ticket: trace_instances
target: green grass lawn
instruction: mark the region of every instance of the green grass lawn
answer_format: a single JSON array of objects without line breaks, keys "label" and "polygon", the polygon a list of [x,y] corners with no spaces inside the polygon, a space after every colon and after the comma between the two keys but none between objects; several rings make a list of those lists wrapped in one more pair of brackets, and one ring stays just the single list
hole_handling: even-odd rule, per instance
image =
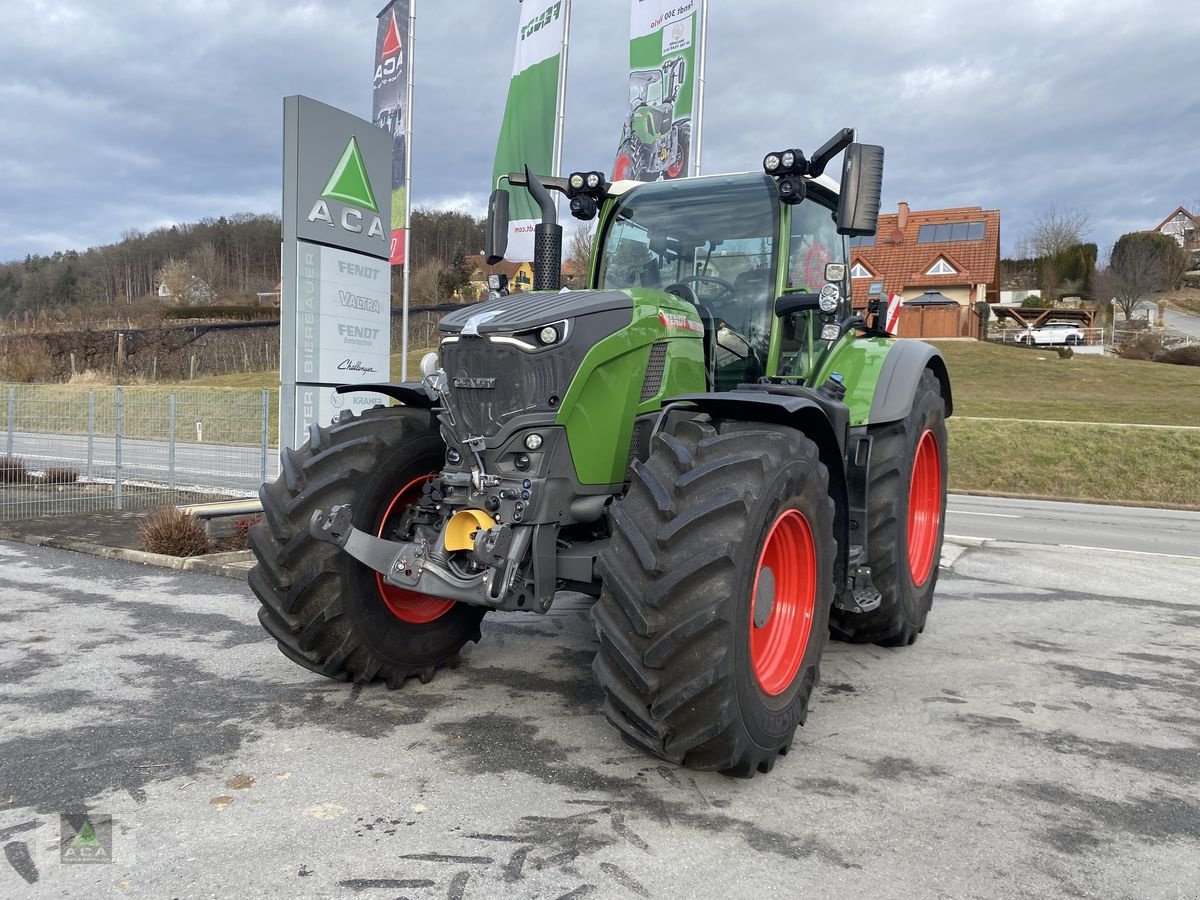
[{"label": "green grass lawn", "polygon": [[1060,359],[1053,348],[1034,348],[973,342],[934,342],[948,363],[956,416],[1200,426],[1200,368],[1078,354],[1069,359]]}]

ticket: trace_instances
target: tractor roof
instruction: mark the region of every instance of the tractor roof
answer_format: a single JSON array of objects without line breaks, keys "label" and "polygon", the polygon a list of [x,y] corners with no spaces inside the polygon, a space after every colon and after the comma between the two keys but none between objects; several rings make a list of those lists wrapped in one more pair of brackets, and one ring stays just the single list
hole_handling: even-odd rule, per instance
[{"label": "tractor roof", "polygon": [[[620,197],[631,190],[655,182],[644,182],[633,180],[622,180],[611,183],[606,194],[611,197]],[[841,189],[839,183],[827,175],[821,175],[807,180],[824,188],[830,192],[836,197]],[[720,173],[708,175],[696,176],[687,180],[696,180],[727,177],[740,174],[755,174],[753,173]]]}]

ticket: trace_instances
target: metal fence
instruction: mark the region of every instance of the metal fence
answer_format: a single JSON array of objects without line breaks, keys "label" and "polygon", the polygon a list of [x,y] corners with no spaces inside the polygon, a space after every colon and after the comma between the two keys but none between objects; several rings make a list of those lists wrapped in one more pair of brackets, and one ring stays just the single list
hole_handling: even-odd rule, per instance
[{"label": "metal fence", "polygon": [[0,385],[6,428],[0,439],[0,520],[113,509],[136,509],[216,498],[255,496],[259,485],[277,474],[277,454],[269,447],[274,433],[272,393],[265,390],[196,389],[177,390],[154,386]]}]

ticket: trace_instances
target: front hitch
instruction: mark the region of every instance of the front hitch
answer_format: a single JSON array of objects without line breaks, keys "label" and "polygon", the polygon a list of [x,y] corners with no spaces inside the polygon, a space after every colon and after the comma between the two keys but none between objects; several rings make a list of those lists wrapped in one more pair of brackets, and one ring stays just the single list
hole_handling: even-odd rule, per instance
[{"label": "front hitch", "polygon": [[351,509],[347,504],[331,507],[327,515],[322,509],[314,511],[310,520],[309,531],[315,539],[334,544],[356,559],[384,576],[384,581],[392,585],[410,589],[416,586],[429,559],[429,547],[427,542],[394,542],[373,536],[354,527],[351,523]]},{"label": "front hitch", "polygon": [[470,553],[484,568],[476,574],[464,577],[449,568],[440,550],[423,537],[411,542],[386,540],[353,527],[351,507],[339,504],[328,511],[315,510],[310,518],[309,531],[316,540],[333,544],[364,565],[382,575],[384,582],[390,585],[440,598],[495,608],[523,608],[526,601],[524,592],[518,587],[523,564],[528,554],[533,527],[499,526],[488,531],[477,530]]}]

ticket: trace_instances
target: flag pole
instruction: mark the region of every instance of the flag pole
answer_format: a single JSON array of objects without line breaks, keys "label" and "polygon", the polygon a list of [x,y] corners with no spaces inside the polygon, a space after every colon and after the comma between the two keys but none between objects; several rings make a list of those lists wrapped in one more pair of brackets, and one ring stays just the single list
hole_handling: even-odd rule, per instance
[{"label": "flag pole", "polygon": [[696,176],[701,175],[702,136],[705,84],[705,69],[708,17],[708,0],[702,0],[700,15],[701,16],[697,68],[697,88],[696,115],[694,141],[695,150],[691,165],[693,170],[691,174]]},{"label": "flag pole", "polygon": [[[571,15],[571,0],[564,0],[564,19],[556,102],[556,116],[553,152],[553,176],[560,178],[561,174],[564,130],[565,122],[565,99],[569,44],[570,19]],[[556,191],[555,197],[556,211],[558,208],[559,196]]]},{"label": "flag pole", "polygon": [[412,132],[413,72],[415,56],[414,36],[415,32],[415,14],[416,0],[410,0],[406,66],[406,97],[404,110],[405,120],[405,200],[404,233],[405,247],[402,296],[402,323],[401,380],[406,381],[408,376],[410,277],[412,263],[411,248],[411,210]]}]

